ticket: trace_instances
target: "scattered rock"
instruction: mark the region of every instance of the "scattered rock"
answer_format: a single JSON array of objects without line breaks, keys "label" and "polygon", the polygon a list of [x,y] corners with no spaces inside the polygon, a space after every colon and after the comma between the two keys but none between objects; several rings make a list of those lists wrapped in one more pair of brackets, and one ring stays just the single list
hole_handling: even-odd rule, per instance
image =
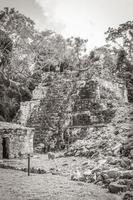
[{"label": "scattered rock", "polygon": [[122,168],[130,169],[131,167],[131,160],[126,157],[122,159],[121,158],[120,165]]},{"label": "scattered rock", "polygon": [[127,185],[129,191],[133,189],[133,179],[121,179],[117,182],[121,185]]},{"label": "scattered rock", "polygon": [[123,197],[123,200],[133,200],[133,192],[126,192]]},{"label": "scattered rock", "polygon": [[119,164],[120,161],[118,160],[120,159],[112,158],[107,162],[111,165],[115,165]]},{"label": "scattered rock", "polygon": [[76,161],[76,159],[73,159],[73,161]]},{"label": "scattered rock", "polygon": [[87,166],[88,164],[88,162],[84,162],[82,165],[83,166]]},{"label": "scattered rock", "polygon": [[121,185],[117,183],[110,183],[108,188],[109,190],[109,192],[114,193],[126,192],[127,190],[127,186],[125,185]]},{"label": "scattered rock", "polygon": [[115,170],[110,170],[108,171],[104,171],[100,174],[104,177],[108,176],[106,177],[111,178],[118,179],[116,178],[120,177],[120,173],[121,174],[119,171]]},{"label": "scattered rock", "polygon": [[62,166],[68,166],[68,163],[63,163]]},{"label": "scattered rock", "polygon": [[133,158],[133,149],[131,149],[130,154],[131,158]]},{"label": "scattered rock", "polygon": [[83,173],[84,176],[90,176],[92,173],[92,171],[88,169],[88,170]]},{"label": "scattered rock", "polygon": [[129,171],[125,171],[121,172],[121,174],[120,178],[125,179],[132,179],[133,177],[133,170],[127,170]]},{"label": "scattered rock", "polygon": [[132,131],[128,133],[128,137],[133,137],[133,131]]},{"label": "scattered rock", "polygon": [[54,171],[50,173],[52,173],[52,175],[60,175],[60,172],[58,171]]},{"label": "scattered rock", "polygon": [[73,173],[71,176],[71,180],[78,181],[85,181],[84,177],[79,170],[77,170],[74,172]]}]

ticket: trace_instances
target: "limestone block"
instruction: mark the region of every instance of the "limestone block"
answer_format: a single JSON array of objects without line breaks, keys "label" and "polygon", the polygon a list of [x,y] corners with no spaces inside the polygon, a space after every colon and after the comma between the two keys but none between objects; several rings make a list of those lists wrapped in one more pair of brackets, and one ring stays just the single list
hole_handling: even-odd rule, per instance
[{"label": "limestone block", "polygon": [[133,192],[126,192],[123,197],[123,200],[133,200]]},{"label": "limestone block", "polygon": [[115,183],[110,183],[109,188],[108,188],[111,193],[113,193],[126,192],[127,190],[127,186],[126,185],[122,185]]}]

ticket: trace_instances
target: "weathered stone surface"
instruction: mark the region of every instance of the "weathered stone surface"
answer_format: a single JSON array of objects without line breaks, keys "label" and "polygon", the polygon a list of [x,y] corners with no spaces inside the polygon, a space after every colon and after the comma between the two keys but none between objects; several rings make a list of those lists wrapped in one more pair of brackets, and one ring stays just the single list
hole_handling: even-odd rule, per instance
[{"label": "weathered stone surface", "polygon": [[88,169],[88,170],[83,173],[84,176],[90,176],[92,173],[92,171]]},{"label": "weathered stone surface", "polygon": [[129,132],[127,136],[129,137],[133,137],[133,131]]},{"label": "weathered stone surface", "polygon": [[107,162],[111,165],[116,165],[120,163],[120,160],[115,158],[113,159],[114,158],[109,158],[111,159]]},{"label": "weathered stone surface", "polygon": [[16,123],[20,124],[24,126],[28,125],[27,124],[27,122],[30,117],[30,116],[35,108],[40,104],[40,99],[34,99],[30,101],[21,102],[20,107],[20,109],[15,118],[13,121]]},{"label": "weathered stone surface", "polygon": [[126,192],[123,197],[123,200],[133,200],[133,192]]},{"label": "weathered stone surface", "polygon": [[85,181],[85,179],[81,172],[79,170],[75,170],[71,175],[71,180],[78,181]]},{"label": "weathered stone surface", "polygon": [[119,178],[118,183],[122,185],[127,185],[128,190],[132,190],[133,188],[133,179],[120,179]]},{"label": "weathered stone surface", "polygon": [[110,183],[109,187],[109,191],[112,193],[126,192],[127,188],[127,186],[125,185],[120,185],[116,183]]},{"label": "weathered stone surface", "polygon": [[25,156],[27,155],[27,153],[33,154],[33,143],[34,129],[28,128],[21,125],[11,123],[1,122],[0,123],[0,157],[3,158],[15,158]]},{"label": "weathered stone surface", "polygon": [[133,149],[131,149],[130,154],[133,159]]},{"label": "weathered stone surface", "polygon": [[102,173],[102,176],[107,176],[109,178],[113,178],[115,179],[121,176],[120,175],[121,173],[119,171],[115,170],[111,170],[107,171],[103,171]]},{"label": "weathered stone surface", "polygon": [[33,100],[40,100],[46,97],[46,95],[48,87],[46,87],[41,84],[39,84],[35,89],[33,92],[32,97]]},{"label": "weathered stone surface", "polygon": [[126,169],[130,169],[131,167],[131,160],[126,157],[124,157],[124,158],[120,160],[120,166]]},{"label": "weathered stone surface", "polygon": [[121,172],[120,178],[127,179],[132,179],[133,177],[133,170],[127,170],[129,171],[125,171]]}]

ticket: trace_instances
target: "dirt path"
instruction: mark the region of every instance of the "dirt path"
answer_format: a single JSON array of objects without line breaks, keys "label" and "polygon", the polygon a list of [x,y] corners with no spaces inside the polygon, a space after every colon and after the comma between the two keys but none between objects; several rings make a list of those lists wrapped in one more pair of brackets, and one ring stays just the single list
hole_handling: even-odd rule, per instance
[{"label": "dirt path", "polygon": [[57,176],[49,174],[42,175],[34,174],[28,177],[27,173],[19,171],[3,169],[0,169],[0,200],[120,200],[121,198],[117,196],[108,193],[104,190],[92,184],[90,184],[78,182],[69,181],[67,177]]},{"label": "dirt path", "polygon": [[[84,157],[77,157],[79,158],[73,157],[65,157],[57,158],[54,160],[49,160],[47,154],[38,154],[31,157],[31,159],[30,166],[37,169],[38,168],[43,169],[47,172],[51,171],[51,169],[55,169],[59,170],[62,175],[67,176],[70,178],[70,174],[78,167],[83,166],[81,165],[85,162],[88,162],[88,159]],[[0,164],[1,163],[4,163],[6,165],[12,166],[16,168],[27,168],[27,159],[10,159],[12,160],[6,159],[8,160],[1,160]],[[55,155],[58,156],[58,154]]]}]

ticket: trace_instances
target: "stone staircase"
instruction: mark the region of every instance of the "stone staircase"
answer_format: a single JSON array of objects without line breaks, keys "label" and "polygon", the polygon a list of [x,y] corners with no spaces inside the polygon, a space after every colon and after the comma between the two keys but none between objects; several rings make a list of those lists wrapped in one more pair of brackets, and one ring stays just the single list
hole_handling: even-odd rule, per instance
[{"label": "stone staircase", "polygon": [[27,123],[30,117],[32,112],[34,112],[34,110],[38,110],[39,104],[40,106],[41,99],[45,98],[47,91],[47,87],[42,87],[42,84],[39,84],[35,89],[33,92],[32,96],[32,100],[30,101],[21,102],[20,107],[20,109],[15,118],[13,121],[17,123],[22,125],[27,126]]},{"label": "stone staircase", "polygon": [[[56,78],[55,79],[50,86],[47,91],[47,92],[46,96],[42,99],[41,100],[39,106],[32,110],[30,117],[27,122],[27,126],[32,127],[34,127],[36,131],[35,132],[34,143],[36,147],[39,143],[46,143],[46,138],[48,135],[52,137],[53,138],[55,134],[57,138],[57,136],[59,131],[59,126],[63,126],[67,124],[65,121],[66,121],[66,114],[67,110],[72,90],[73,92],[73,82],[70,82],[70,79],[60,80],[62,79]],[[47,139],[50,140],[50,138]]]}]

